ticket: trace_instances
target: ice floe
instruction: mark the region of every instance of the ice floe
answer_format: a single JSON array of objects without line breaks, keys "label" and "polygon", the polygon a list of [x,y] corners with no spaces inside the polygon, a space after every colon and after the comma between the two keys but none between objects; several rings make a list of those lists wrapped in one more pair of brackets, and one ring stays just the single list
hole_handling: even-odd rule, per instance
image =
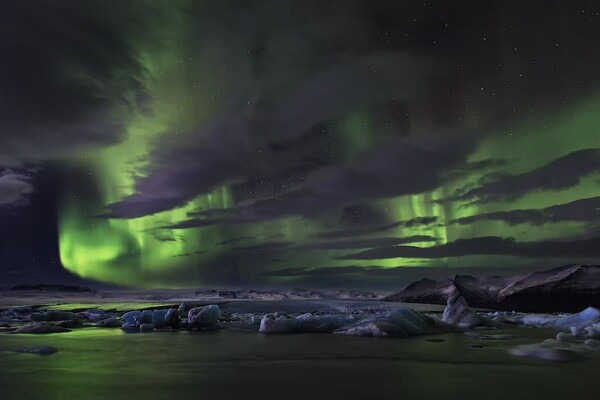
[{"label": "ice floe", "polygon": [[367,318],[337,329],[334,333],[346,335],[373,337],[403,337],[427,335],[456,331],[457,328],[438,319],[417,312],[410,308],[402,308],[386,313]]}]

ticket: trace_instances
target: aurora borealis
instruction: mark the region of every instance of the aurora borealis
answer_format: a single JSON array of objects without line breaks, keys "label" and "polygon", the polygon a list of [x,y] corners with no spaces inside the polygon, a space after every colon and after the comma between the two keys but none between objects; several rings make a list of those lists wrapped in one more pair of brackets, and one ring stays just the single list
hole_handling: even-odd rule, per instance
[{"label": "aurora borealis", "polygon": [[0,271],[5,280],[80,279],[134,287],[265,286],[343,286],[388,287],[429,273],[447,275],[467,269],[489,272],[597,262],[600,250],[600,54],[596,51],[600,30],[599,4],[593,1],[301,1],[37,1],[0,4],[0,45],[7,60],[0,68],[0,252],[6,260]]}]

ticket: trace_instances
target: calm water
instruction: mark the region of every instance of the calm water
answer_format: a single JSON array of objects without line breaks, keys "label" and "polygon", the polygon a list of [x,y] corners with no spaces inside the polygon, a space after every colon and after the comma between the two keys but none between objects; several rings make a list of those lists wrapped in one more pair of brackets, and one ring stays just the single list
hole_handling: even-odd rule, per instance
[{"label": "calm water", "polygon": [[[590,359],[568,364],[552,363],[516,358],[507,354],[506,349],[517,344],[534,342],[550,337],[551,333],[538,330],[519,329],[518,333],[523,339],[500,342],[472,341],[459,334],[440,335],[428,338],[445,339],[442,343],[430,342],[425,338],[397,339],[359,338],[325,334],[268,336],[256,333],[225,330],[209,333],[180,332],[176,333],[124,334],[118,329],[85,329],[67,333],[48,335],[0,335],[0,399],[43,399],[54,400],[77,399],[231,399],[235,398],[290,399],[402,399],[409,395],[411,399],[538,399],[597,398],[600,387],[600,359]],[[14,353],[10,351],[18,347],[48,344],[60,349],[59,353],[47,356]]]}]

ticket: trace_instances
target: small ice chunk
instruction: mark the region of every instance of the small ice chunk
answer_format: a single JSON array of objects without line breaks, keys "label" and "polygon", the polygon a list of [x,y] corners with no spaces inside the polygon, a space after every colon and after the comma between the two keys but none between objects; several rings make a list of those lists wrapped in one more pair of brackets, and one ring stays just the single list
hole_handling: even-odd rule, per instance
[{"label": "small ice chunk", "polygon": [[122,315],[121,319],[126,323],[130,325],[134,325],[136,324],[136,320],[139,319],[142,314],[140,310],[137,310],[133,311],[129,311]]},{"label": "small ice chunk", "polygon": [[584,328],[583,329],[585,336],[589,338],[596,338],[600,336],[600,324],[596,323],[591,325]]},{"label": "small ice chunk", "polygon": [[574,340],[575,340],[576,337],[570,334],[568,334],[564,332],[559,332],[556,336],[556,340],[559,342],[570,342]]},{"label": "small ice chunk", "polygon": [[564,331],[579,332],[583,330],[587,330],[587,327],[592,326],[600,322],[600,310],[592,307],[588,307],[581,312],[565,316],[543,315],[535,315],[537,314],[526,315],[517,320],[523,324],[526,325],[542,326]]},{"label": "small ice chunk", "polygon": [[142,323],[144,324],[140,324],[139,329],[140,333],[148,333],[153,332],[155,328],[154,324],[148,323]]},{"label": "small ice chunk", "polygon": [[87,310],[80,313],[82,315],[87,319],[93,322],[96,322],[109,318],[109,316],[105,311],[98,309],[89,309],[91,310]]},{"label": "small ice chunk", "polygon": [[65,320],[56,322],[52,325],[59,327],[67,328],[71,329],[75,328],[79,328],[83,327],[84,324],[82,320],[78,319],[73,319],[71,320]]},{"label": "small ice chunk", "polygon": [[183,301],[179,306],[177,310],[177,312],[181,318],[186,318],[188,314],[189,310],[193,308],[193,306],[187,302]]},{"label": "small ice chunk", "polygon": [[23,333],[40,334],[55,333],[70,332],[70,329],[51,325],[39,323],[32,323],[23,326],[19,328],[12,332],[16,334]]},{"label": "small ice chunk", "polygon": [[73,320],[81,318],[81,316],[75,313],[70,312],[56,311],[46,311],[42,313],[31,313],[30,317],[32,321],[40,322],[49,321],[56,321]]},{"label": "small ice chunk", "polygon": [[592,339],[588,339],[583,343],[587,346],[596,349],[600,349],[600,340]]},{"label": "small ice chunk", "polygon": [[218,305],[210,305],[202,307],[198,307],[190,309],[188,313],[188,318],[187,318],[190,329],[207,330],[215,330],[220,328],[219,322],[220,314],[220,310]]},{"label": "small ice chunk", "polygon": [[264,333],[292,333],[297,331],[298,325],[300,321],[296,319],[291,318],[287,318],[284,316],[277,316],[274,314],[267,314],[261,319],[260,324],[259,332]]},{"label": "small ice chunk", "polygon": [[150,310],[143,310],[141,314],[137,319],[135,323],[139,325],[144,324],[150,324],[153,322],[154,316],[154,312]]},{"label": "small ice chunk", "polygon": [[169,308],[165,314],[164,318],[165,324],[166,325],[174,327],[177,327],[179,322],[179,317],[176,309],[172,308]]},{"label": "small ice chunk", "polygon": [[545,345],[524,345],[509,350],[509,353],[516,356],[523,357],[532,358],[549,361],[573,361],[579,359],[580,357],[578,353],[572,350],[560,348],[549,347]]},{"label": "small ice chunk", "polygon": [[121,327],[122,324],[121,321],[116,318],[108,318],[97,322],[96,325],[97,327],[110,328],[116,328]]},{"label": "small ice chunk", "polygon": [[563,317],[558,318],[550,324],[553,328],[561,330],[571,330],[572,328],[581,329],[587,326],[600,322],[600,310],[592,307],[589,307],[584,310],[578,313],[571,315]]},{"label": "small ice chunk", "polygon": [[538,314],[530,314],[522,317],[517,320],[524,325],[540,326],[544,326],[556,320],[558,318],[550,315]]},{"label": "small ice chunk", "polygon": [[126,333],[139,333],[140,329],[135,324],[127,323],[129,322],[125,322],[121,325],[121,329]]},{"label": "small ice chunk", "polygon": [[355,321],[355,318],[351,315],[340,315],[318,316],[311,316],[301,316],[296,318],[299,324],[299,331],[305,333],[330,333],[341,327],[349,324]]},{"label": "small ice chunk", "polygon": [[169,310],[170,309],[164,309],[160,310],[155,310],[153,311],[153,315],[152,322],[156,328],[161,328],[167,325],[168,325],[166,317]]},{"label": "small ice chunk", "polygon": [[580,336],[582,329],[583,328],[579,327],[572,326],[571,328],[570,326],[570,331],[573,336]]}]

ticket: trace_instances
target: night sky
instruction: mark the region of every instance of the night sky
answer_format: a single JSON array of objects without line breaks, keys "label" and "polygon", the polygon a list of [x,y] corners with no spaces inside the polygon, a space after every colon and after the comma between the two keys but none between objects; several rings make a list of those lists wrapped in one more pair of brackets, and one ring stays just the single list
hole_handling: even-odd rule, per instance
[{"label": "night sky", "polygon": [[18,0],[0,4],[0,286],[24,282],[82,282],[140,287],[336,287],[397,288],[414,279],[463,274],[513,273],[573,263],[599,263],[600,247],[600,4],[597,0],[525,1],[396,0],[146,1]]}]

